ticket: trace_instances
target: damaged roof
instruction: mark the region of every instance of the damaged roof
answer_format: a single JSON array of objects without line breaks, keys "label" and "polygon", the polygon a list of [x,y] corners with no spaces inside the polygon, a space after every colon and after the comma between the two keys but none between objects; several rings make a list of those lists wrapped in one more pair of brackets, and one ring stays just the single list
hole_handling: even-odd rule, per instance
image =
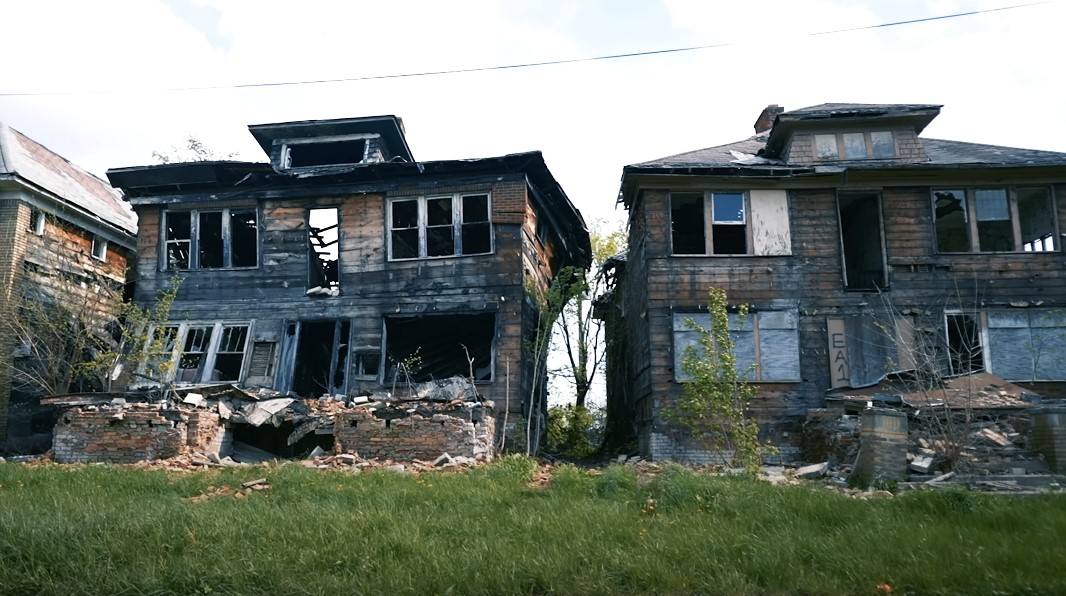
[{"label": "damaged roof", "polygon": [[122,200],[121,194],[105,182],[20,132],[0,122],[0,179],[9,177],[20,180],[27,185],[47,194],[62,204],[83,216],[118,229],[130,235],[136,235],[137,219],[129,204]]},{"label": "damaged roof", "polygon": [[275,143],[291,140],[350,135],[364,133],[378,134],[384,139],[393,157],[398,157],[408,162],[415,161],[407,143],[402,120],[394,115],[378,116],[324,120],[313,120],[251,125],[247,127],[265,152],[269,155]]}]

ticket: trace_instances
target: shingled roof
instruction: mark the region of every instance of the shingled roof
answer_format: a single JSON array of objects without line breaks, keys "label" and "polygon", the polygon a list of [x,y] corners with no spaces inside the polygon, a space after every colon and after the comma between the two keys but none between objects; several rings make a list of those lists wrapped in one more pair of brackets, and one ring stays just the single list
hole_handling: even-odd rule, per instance
[{"label": "shingled roof", "polygon": [[24,183],[44,191],[87,217],[103,222],[135,236],[137,228],[136,217],[129,205],[122,199],[120,193],[105,182],[13,128],[0,122],[0,178],[5,175],[21,179]]}]

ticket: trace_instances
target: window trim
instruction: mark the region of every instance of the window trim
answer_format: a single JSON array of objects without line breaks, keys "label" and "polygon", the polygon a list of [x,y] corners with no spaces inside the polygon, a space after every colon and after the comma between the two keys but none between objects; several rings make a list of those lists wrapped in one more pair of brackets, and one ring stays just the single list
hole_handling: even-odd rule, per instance
[{"label": "window trim", "polygon": [[[994,254],[1034,254],[1061,253],[1062,249],[1055,196],[1051,185],[966,185],[930,187],[930,211],[932,218],[933,241],[935,254],[951,255]],[[1009,218],[1012,230],[1014,249],[1005,251],[981,251],[979,237],[976,200],[976,192],[983,190],[1004,190],[1007,196]],[[1050,237],[1053,248],[1049,251],[1025,250],[1026,243],[1021,234],[1021,221],[1018,203],[1018,192],[1022,189],[1041,189],[1045,191],[1053,217]],[[969,249],[965,251],[941,251],[938,237],[936,207],[936,192],[960,190],[964,193],[965,207],[964,215]]]},{"label": "window trim", "polygon": [[[230,270],[251,270],[259,268],[262,254],[261,245],[261,229],[262,219],[258,205],[199,209],[164,209],[161,217],[159,251],[159,271],[207,271]],[[250,266],[233,266],[232,233],[231,217],[233,212],[247,212],[255,213],[256,235],[255,245],[256,263]],[[204,213],[222,213],[222,225],[223,265],[219,267],[200,267],[200,215]],[[189,240],[167,240],[167,222],[171,214],[189,214]],[[171,267],[168,257],[170,244],[189,242],[188,268]]]},{"label": "window trim", "polygon": [[46,221],[46,216],[45,212],[36,208],[31,208],[30,217],[30,224],[28,228],[28,231],[37,236],[43,236],[44,234]]},{"label": "window trim", "polygon": [[[344,167],[366,163],[371,153],[371,140],[380,139],[381,135],[376,133],[352,133],[354,134],[321,136],[310,138],[303,138],[281,139],[274,142],[280,145],[279,169],[291,172],[303,172],[326,168]],[[343,142],[364,140],[364,148],[362,160],[355,162],[350,162],[293,167],[289,165],[291,161],[291,150],[293,146]]]},{"label": "window trim", "polygon": [[[988,325],[986,311],[965,310],[959,309],[946,309],[942,315],[944,345],[947,352],[946,356],[949,374],[953,376],[977,373],[991,370],[989,346]],[[981,370],[955,371],[951,351],[949,328],[949,318],[954,316],[968,316],[973,317],[974,323],[977,328],[977,338],[980,344],[981,358]]]},{"label": "window trim", "polygon": [[[832,132],[811,133],[811,148],[814,161],[848,161],[894,159],[899,158],[899,145],[893,130],[876,129],[878,130],[856,130]],[[844,136],[850,134],[859,134],[863,135],[865,150],[865,155],[861,157],[847,157],[846,145]],[[891,137],[893,151],[891,156],[883,157],[875,157],[874,152],[873,134],[886,133]],[[831,156],[820,156],[818,149],[818,137],[830,137],[835,137],[835,154]]]},{"label": "window trim", "polygon": [[[748,382],[764,384],[773,383],[789,384],[802,383],[802,371],[801,346],[799,332],[799,314],[797,309],[775,309],[776,310],[750,311],[746,316],[742,325],[736,328],[737,322],[733,312],[729,312],[729,323],[731,335],[737,332],[751,333],[753,347],[752,360],[754,366],[751,371],[737,370],[738,374],[748,375]],[[783,331],[790,331],[795,336],[796,350],[794,356],[797,375],[794,379],[763,379],[764,363],[763,359],[765,348],[762,343],[761,331]],[[676,311],[671,314],[671,336],[674,368],[673,381],[677,383],[687,383],[692,381],[685,374],[681,365],[684,353],[678,353],[677,333],[697,333],[686,325],[684,329],[678,329],[677,317],[682,317],[682,321],[687,318],[709,317],[708,311]],[[760,315],[783,313],[787,316],[791,315],[795,323],[795,327],[785,328],[763,327],[760,323]]]},{"label": "window trim", "polygon": [[[463,192],[391,197],[385,202],[386,214],[386,238],[388,249],[388,261],[397,262],[454,258],[478,256],[495,254],[495,239],[492,212],[493,198],[490,190]],[[487,221],[471,222],[488,224],[489,236],[489,248],[488,252],[468,253],[463,252],[462,241],[463,226],[468,225],[463,218],[463,198],[474,196],[485,196],[487,201]],[[428,256],[428,201],[446,198],[451,200],[452,220],[451,225],[454,254]],[[417,201],[417,228],[397,228],[401,230],[418,229],[418,255],[414,257],[394,257],[393,234],[397,229],[393,225],[393,204],[405,201]]]},{"label": "window trim", "polygon": [[[754,253],[754,244],[752,234],[752,219],[750,190],[718,189],[716,190],[679,190],[670,192],[670,257],[742,257],[759,256]],[[704,239],[704,253],[677,253],[674,249],[673,216],[673,194],[702,194],[702,208]],[[714,253],[713,227],[718,225],[745,226],[745,253]],[[740,194],[743,199],[743,222],[715,221],[713,210],[715,194]]]}]

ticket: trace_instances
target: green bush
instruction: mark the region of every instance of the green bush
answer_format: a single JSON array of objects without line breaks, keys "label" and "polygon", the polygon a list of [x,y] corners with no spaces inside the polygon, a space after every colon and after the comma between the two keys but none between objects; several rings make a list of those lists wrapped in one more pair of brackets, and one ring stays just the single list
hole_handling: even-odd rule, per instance
[{"label": "green bush", "polygon": [[544,448],[548,453],[563,454],[573,457],[584,457],[592,454],[597,449],[591,444],[590,435],[596,420],[590,409],[569,404],[564,406],[552,406],[548,412],[547,438]]}]

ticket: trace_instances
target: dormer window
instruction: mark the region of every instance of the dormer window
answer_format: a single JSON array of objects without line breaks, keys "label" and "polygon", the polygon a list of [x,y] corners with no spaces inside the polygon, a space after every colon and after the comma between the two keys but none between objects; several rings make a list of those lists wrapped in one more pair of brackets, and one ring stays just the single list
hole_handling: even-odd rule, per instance
[{"label": "dormer window", "polygon": [[282,169],[298,169],[359,164],[369,161],[371,145],[369,141],[378,135],[364,135],[285,140],[280,161]]},{"label": "dormer window", "polygon": [[814,135],[815,156],[818,160],[829,160],[888,159],[896,157],[896,150],[892,131],[873,131],[871,132],[856,132]]}]

